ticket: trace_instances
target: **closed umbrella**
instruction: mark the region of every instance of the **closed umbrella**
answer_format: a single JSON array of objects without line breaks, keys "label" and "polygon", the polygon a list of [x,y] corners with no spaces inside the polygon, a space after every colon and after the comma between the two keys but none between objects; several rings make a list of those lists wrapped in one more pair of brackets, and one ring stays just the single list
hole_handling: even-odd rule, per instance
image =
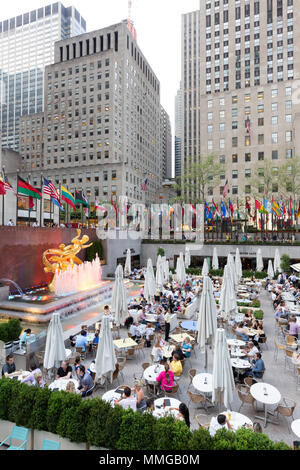
[{"label": "closed umbrella", "polygon": [[152,262],[151,258],[149,258],[147,264],[147,268],[145,276],[144,291],[144,297],[147,301],[149,303],[153,300],[156,290],[156,286]]},{"label": "closed umbrella", "polygon": [[188,268],[189,268],[189,267],[191,263],[191,257],[189,248],[186,248],[185,259],[185,267]]},{"label": "closed umbrella", "polygon": [[60,319],[60,315],[58,312],[54,312],[48,326],[46,342],[44,358],[44,368],[49,370],[50,369],[57,366],[57,363],[66,359],[66,354],[62,327]]},{"label": "closed umbrella", "polygon": [[209,268],[207,260],[207,258],[205,258],[203,263],[202,272],[202,276],[207,276],[209,273]]},{"label": "closed umbrella", "polygon": [[127,300],[127,295],[126,290],[124,285],[123,272],[123,268],[119,264],[115,272],[115,281],[112,294],[112,298],[111,309],[114,314],[115,318],[116,325],[119,326],[124,323],[128,311]]},{"label": "closed umbrella", "polygon": [[156,270],[156,285],[159,290],[161,290],[163,286],[164,282],[164,278],[163,265],[162,257],[160,255],[157,257]]},{"label": "closed umbrella", "polygon": [[280,273],[282,272],[281,265],[281,259],[280,257],[278,248],[277,247],[275,251],[274,264],[274,269],[275,273]]},{"label": "closed umbrella", "polygon": [[217,252],[217,248],[215,247],[214,246],[213,254],[212,267],[214,270],[218,270],[219,269],[219,265]]},{"label": "closed umbrella", "polygon": [[203,288],[201,298],[198,319],[198,335],[197,339],[200,349],[205,349],[205,370],[207,366],[207,345],[214,345],[215,334],[217,327],[217,314],[216,303],[213,294],[212,280],[208,276],[204,276],[203,284]]},{"label": "closed umbrella", "polygon": [[260,272],[262,271],[264,266],[263,262],[261,249],[260,248],[257,250],[256,261],[256,271]]},{"label": "closed umbrella", "polygon": [[212,382],[213,387],[212,396],[212,402],[221,404],[223,402],[225,407],[228,409],[233,401],[233,395],[235,388],[235,386],[229,352],[224,329],[217,329],[216,332],[213,367]]},{"label": "closed umbrella", "polygon": [[129,249],[127,249],[126,255],[126,259],[124,272],[125,276],[129,276],[130,275],[132,271],[131,270],[131,250]]},{"label": "closed umbrella", "polygon": [[229,268],[230,277],[231,277],[233,285],[235,291],[237,290],[238,282],[238,278],[236,270],[236,268],[233,256],[229,253],[227,257],[227,264]]},{"label": "closed umbrella", "polygon": [[100,334],[99,341],[95,363],[95,371],[96,369],[95,381],[101,383],[99,384],[103,384],[107,381],[112,382],[112,377],[115,370],[116,362],[117,362],[114,347],[111,328],[110,327],[110,319],[105,316],[102,319],[101,331]]},{"label": "closed umbrella", "polygon": [[186,274],[183,256],[183,254],[181,251],[179,258],[177,259],[176,270],[176,279],[178,283],[182,285],[186,283]]},{"label": "closed umbrella", "polygon": [[162,268],[164,280],[164,282],[168,282],[169,280],[170,273],[169,270],[169,263],[165,256],[163,256],[162,259]]},{"label": "closed umbrella", "polygon": [[238,247],[236,250],[235,263],[236,272],[238,283],[241,280],[242,276],[242,265],[240,255]]},{"label": "closed umbrella", "polygon": [[237,311],[237,303],[232,278],[230,275],[230,269],[228,265],[225,265],[224,271],[221,290],[219,303],[220,311],[225,313],[225,317],[228,318],[233,311]]},{"label": "closed umbrella", "polygon": [[268,269],[267,274],[269,279],[272,280],[274,277],[274,272],[273,267],[272,260],[269,260],[268,265]]}]

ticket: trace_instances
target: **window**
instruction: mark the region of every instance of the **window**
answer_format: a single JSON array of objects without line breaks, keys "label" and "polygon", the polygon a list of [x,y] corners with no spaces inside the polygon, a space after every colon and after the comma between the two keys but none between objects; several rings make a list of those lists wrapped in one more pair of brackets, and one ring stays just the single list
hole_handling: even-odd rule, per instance
[{"label": "window", "polygon": [[238,187],[236,186],[232,186],[232,193],[233,195],[237,195],[238,193]]},{"label": "window", "polygon": [[220,140],[220,149],[224,149],[225,147],[225,140],[226,139],[222,138]]},{"label": "window", "polygon": [[277,160],[278,158],[278,151],[277,150],[273,150],[272,153],[272,160]]},{"label": "window", "polygon": [[251,176],[251,169],[245,169],[245,178],[250,178]]},{"label": "window", "polygon": [[264,134],[259,134],[258,137],[258,144],[260,145],[264,144]]},{"label": "window", "polygon": [[258,118],[258,126],[264,126],[264,118]]},{"label": "window", "polygon": [[278,95],[278,89],[272,89],[271,93],[272,97],[272,98],[276,98]]},{"label": "window", "polygon": [[265,105],[261,104],[257,106],[258,113],[263,113],[264,111],[264,106]]},{"label": "window", "polygon": [[292,115],[291,114],[287,114],[285,118],[286,122],[287,123],[291,123],[292,121]]},{"label": "window", "polygon": [[258,160],[260,161],[264,160],[264,152],[259,152],[258,155]]},{"label": "window", "polygon": [[292,109],[292,101],[286,101],[285,104],[285,109],[288,110]]},{"label": "window", "polygon": [[232,163],[238,163],[238,155],[237,154],[233,154],[232,157]]},{"label": "window", "polygon": [[238,102],[238,97],[237,96],[233,96],[232,99],[232,104],[234,104]]},{"label": "window", "polygon": [[246,185],[245,188],[245,192],[246,194],[250,194],[251,192],[251,186],[250,185]]},{"label": "window", "polygon": [[245,162],[250,162],[251,160],[251,153],[246,153],[245,156]]},{"label": "window", "polygon": [[237,147],[238,145],[238,137],[232,137],[232,147]]},{"label": "window", "polygon": [[286,131],[285,136],[286,134],[286,138],[285,141],[287,142],[291,142],[292,140],[292,131]]},{"label": "window", "polygon": [[245,146],[250,146],[251,144],[251,139],[250,135],[246,135],[248,136],[245,136]]},{"label": "window", "polygon": [[286,159],[291,159],[292,157],[292,150],[290,149],[286,149]]},{"label": "window", "polygon": [[233,179],[237,179],[238,177],[238,170],[233,170],[232,173],[232,177]]},{"label": "window", "polygon": [[237,121],[233,121],[232,124],[232,129],[234,130],[238,129],[238,122]]},{"label": "window", "polygon": [[278,110],[278,103],[276,102],[277,103],[272,103],[272,112],[277,112]]}]

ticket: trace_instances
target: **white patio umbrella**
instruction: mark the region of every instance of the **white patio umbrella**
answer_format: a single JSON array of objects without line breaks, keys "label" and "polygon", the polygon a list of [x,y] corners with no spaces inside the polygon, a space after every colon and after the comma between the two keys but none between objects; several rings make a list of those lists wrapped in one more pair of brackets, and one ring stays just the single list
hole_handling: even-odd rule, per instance
[{"label": "white patio umbrella", "polygon": [[274,270],[275,274],[277,272],[281,273],[282,272],[281,265],[281,259],[280,257],[278,248],[277,247],[275,251],[274,264]]},{"label": "white patio umbrella", "polygon": [[207,276],[209,273],[209,268],[207,260],[207,258],[205,258],[203,263],[202,272],[202,276]]},{"label": "white patio umbrella", "polygon": [[214,356],[212,380],[213,389],[212,396],[212,402],[218,402],[219,406],[223,402],[225,407],[228,409],[233,401],[233,395],[235,388],[235,386],[229,352],[224,329],[217,329],[216,334],[214,352]]},{"label": "white patio umbrella", "polygon": [[230,275],[230,268],[227,264],[224,269],[222,284],[219,301],[220,311],[225,313],[225,317],[228,318],[231,312],[237,311],[237,305],[236,296],[232,279]]},{"label": "white patio umbrella", "polygon": [[181,252],[176,264],[176,279],[178,283],[182,285],[185,284],[186,280],[186,274],[183,256],[183,253]]},{"label": "white patio umbrella", "polygon": [[126,255],[126,259],[124,271],[125,276],[129,276],[130,275],[132,271],[131,270],[131,250],[129,249],[127,249]]},{"label": "white patio umbrella", "polygon": [[238,283],[241,280],[242,276],[242,265],[239,250],[239,248],[237,248],[236,251],[235,261],[235,265],[237,277]]},{"label": "white patio umbrella", "polygon": [[186,248],[185,257],[185,267],[188,268],[189,268],[189,267],[191,263],[191,257],[189,248]]},{"label": "white patio umbrella", "polygon": [[169,270],[169,263],[165,256],[163,256],[162,259],[162,268],[164,280],[164,282],[168,282],[169,280],[170,273]]},{"label": "white patio umbrella", "polygon": [[95,378],[95,382],[99,382],[100,384],[104,384],[108,380],[111,384],[112,380],[112,377],[117,361],[114,348],[112,333],[110,326],[110,321],[108,317],[104,316],[102,319],[102,323],[98,346],[97,353],[95,361],[95,367],[96,373]]},{"label": "white patio umbrella", "polygon": [[273,280],[274,276],[274,272],[273,267],[272,260],[269,260],[268,265],[268,269],[267,274],[269,279],[272,280]]},{"label": "white patio umbrella", "polygon": [[158,255],[156,265],[156,287],[160,290],[162,289],[164,282],[164,278],[163,263],[161,255]]},{"label": "white patio umbrella", "polygon": [[257,251],[256,258],[256,271],[260,272],[262,271],[264,266],[263,264],[262,253],[260,247]]},{"label": "white patio umbrella", "polygon": [[198,332],[197,339],[200,349],[205,349],[205,370],[207,366],[207,345],[214,345],[215,334],[217,327],[217,313],[216,304],[213,293],[212,281],[208,276],[204,276],[203,283],[203,289],[201,297],[198,318]]},{"label": "white patio umbrella", "polygon": [[147,268],[145,277],[144,288],[144,298],[146,299],[148,303],[152,300],[153,300],[156,290],[156,286],[153,268],[152,261],[150,257],[147,262]]},{"label": "white patio umbrella", "polygon": [[238,279],[237,275],[236,268],[233,256],[229,253],[227,257],[227,265],[229,269],[230,277],[231,277],[234,290],[235,292],[237,289],[238,283]]},{"label": "white patio umbrella", "polygon": [[45,351],[44,357],[44,361],[43,365],[45,369],[50,369],[57,366],[57,363],[66,359],[66,354],[62,327],[60,319],[60,315],[58,312],[54,312],[48,326],[47,333]]},{"label": "white patio umbrella", "polygon": [[128,310],[126,288],[125,290],[123,275],[123,268],[119,264],[115,272],[115,281],[112,294],[111,310],[114,313],[116,325],[119,326],[124,323]]},{"label": "white patio umbrella", "polygon": [[214,246],[213,254],[212,267],[214,270],[218,270],[219,269],[219,265],[217,252],[217,248],[215,247]]}]

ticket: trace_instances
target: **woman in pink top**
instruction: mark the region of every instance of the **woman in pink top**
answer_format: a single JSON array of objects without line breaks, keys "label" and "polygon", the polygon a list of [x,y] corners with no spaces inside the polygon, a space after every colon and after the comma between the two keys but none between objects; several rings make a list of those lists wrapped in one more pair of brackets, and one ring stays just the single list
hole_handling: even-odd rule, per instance
[{"label": "woman in pink top", "polygon": [[165,391],[170,391],[174,385],[174,374],[172,370],[170,370],[169,364],[165,364],[165,370],[161,372],[157,378],[156,377],[156,381],[160,383],[161,389]]}]

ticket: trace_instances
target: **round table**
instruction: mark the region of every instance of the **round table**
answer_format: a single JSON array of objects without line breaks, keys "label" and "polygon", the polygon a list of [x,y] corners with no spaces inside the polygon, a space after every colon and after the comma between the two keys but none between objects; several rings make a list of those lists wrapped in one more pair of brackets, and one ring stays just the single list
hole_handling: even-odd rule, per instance
[{"label": "round table", "polygon": [[[173,411],[169,412],[170,407],[171,408],[178,408],[181,403],[180,401],[176,399],[171,397],[166,397],[168,398],[160,398],[154,401],[154,406],[155,408],[153,412],[153,416],[157,418],[163,417],[167,414],[170,413],[174,416],[175,416],[179,413],[175,410],[171,410]],[[167,406],[163,407],[164,400],[170,400],[170,406]]]},{"label": "round table", "polygon": [[185,321],[181,323],[181,327],[184,329],[191,331],[197,331],[197,322],[195,321]]},{"label": "round table", "polygon": [[300,436],[300,419],[296,419],[298,420],[294,420],[291,424],[291,428],[295,435],[299,438]]},{"label": "round table", "polygon": [[78,380],[70,378],[70,379],[61,378],[56,380],[49,385],[49,389],[54,390],[52,389],[57,389],[60,391],[65,391],[67,385],[70,381],[74,383],[75,387],[77,390],[79,385]]},{"label": "round table", "polygon": [[202,373],[195,375],[192,381],[192,383],[195,389],[201,392],[206,393],[211,393],[213,389],[212,384],[212,374],[208,373]]},{"label": "round table", "polygon": [[241,346],[245,346],[246,342],[241,340],[235,339],[227,339],[227,344],[231,346],[236,346],[240,347]]},{"label": "round table", "polygon": [[31,372],[30,371],[26,371],[22,370],[22,374],[17,374],[18,371],[17,371],[9,378],[16,380],[21,381],[27,377]]},{"label": "round table", "polygon": [[172,357],[172,353],[174,349],[173,347],[166,345],[168,346],[163,346],[162,351],[163,349],[163,356],[168,359]]},{"label": "round table", "polygon": [[[150,384],[155,385],[157,384],[156,379],[162,371],[166,370],[165,369],[163,365],[157,364],[158,365],[154,365],[150,366],[144,370],[143,378]],[[157,372],[155,371],[157,368]]]},{"label": "round table", "polygon": [[230,355],[233,357],[243,357],[247,355],[238,347],[232,347],[230,351]]},{"label": "round table", "polygon": [[224,414],[228,419],[229,412],[231,415],[229,422],[233,429],[233,431],[237,431],[240,428],[245,426],[243,425],[248,425],[247,428],[253,425],[252,421],[246,416],[237,412],[228,410],[223,412],[220,414]]},{"label": "round table", "polygon": [[251,365],[249,361],[248,360],[244,360],[237,358],[232,358],[231,361],[231,365],[236,368],[239,369],[247,369],[251,368]]},{"label": "round table", "polygon": [[260,382],[251,386],[250,391],[251,395],[259,402],[263,403],[264,407],[265,414],[264,418],[260,416],[254,416],[258,419],[264,420],[264,427],[266,427],[268,421],[274,424],[279,424],[275,421],[271,421],[268,417],[267,405],[274,405],[279,403],[281,399],[281,395],[279,391],[273,386],[265,383]]},{"label": "round table", "polygon": [[118,390],[118,388],[116,389],[110,390],[103,394],[104,395],[100,398],[104,401],[109,402],[112,407],[114,407],[114,401],[119,399],[121,398],[121,394],[120,393],[116,393],[116,390]]},{"label": "round table", "polygon": [[244,316],[242,315],[236,315],[234,319],[236,323],[238,323],[243,322]]}]

